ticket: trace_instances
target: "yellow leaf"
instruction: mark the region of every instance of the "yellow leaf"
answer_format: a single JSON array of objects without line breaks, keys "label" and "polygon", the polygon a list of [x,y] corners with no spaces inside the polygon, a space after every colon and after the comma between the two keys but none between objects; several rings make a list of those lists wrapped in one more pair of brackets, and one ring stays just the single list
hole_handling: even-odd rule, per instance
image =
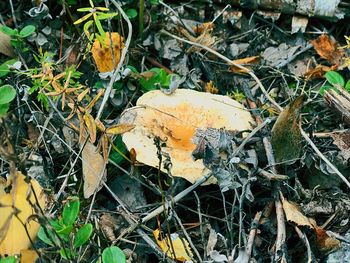
[{"label": "yellow leaf", "polygon": [[163,238],[160,234],[160,231],[157,229],[153,231],[153,233],[157,243],[164,253],[170,258],[181,261],[181,262],[190,261],[193,255],[190,248],[187,240],[180,237],[175,233],[171,234],[170,237]]},{"label": "yellow leaf", "polygon": [[85,112],[85,114],[83,116],[84,121],[89,133],[90,137],[90,140],[93,144],[96,140],[96,124],[94,118],[87,112]]},{"label": "yellow leaf", "polygon": [[[20,254],[21,250],[26,249],[32,245],[30,241],[35,239],[40,226],[35,220],[35,212],[33,206],[38,208],[39,205],[44,210],[46,200],[45,196],[37,180],[31,179],[29,184],[25,181],[25,177],[21,172],[17,172],[15,178],[12,178],[12,190],[8,193],[1,192],[0,197],[0,256]],[[27,235],[26,228],[28,232]]]},{"label": "yellow leaf", "polygon": [[103,155],[104,160],[107,164],[109,155],[108,153],[109,143],[108,137],[105,133],[101,138],[101,142]]},{"label": "yellow leaf", "polygon": [[87,94],[90,90],[89,88],[85,89],[84,91],[78,95],[77,100],[78,102],[82,101],[82,100]]},{"label": "yellow leaf", "polygon": [[35,263],[36,261],[39,257],[36,251],[35,250],[27,249],[21,251],[20,262],[27,263]]},{"label": "yellow leaf", "polygon": [[[121,51],[124,47],[124,39],[118,33],[114,32],[110,35],[109,31],[104,39],[104,43],[101,44],[97,39],[95,39],[91,52],[98,69],[100,73],[105,72],[109,72],[115,69],[120,61]],[[114,58],[112,55],[111,40],[113,44],[113,52]]]},{"label": "yellow leaf", "polygon": [[112,135],[117,135],[122,134],[131,130],[136,126],[132,124],[116,124],[111,126],[106,129],[106,133]]},{"label": "yellow leaf", "polygon": [[104,178],[106,174],[105,167],[106,163],[100,153],[98,152],[96,147],[91,143],[87,142],[82,152],[83,166],[82,164],[83,169],[84,187],[83,186],[84,198],[88,198],[97,191],[101,188],[101,183]]}]

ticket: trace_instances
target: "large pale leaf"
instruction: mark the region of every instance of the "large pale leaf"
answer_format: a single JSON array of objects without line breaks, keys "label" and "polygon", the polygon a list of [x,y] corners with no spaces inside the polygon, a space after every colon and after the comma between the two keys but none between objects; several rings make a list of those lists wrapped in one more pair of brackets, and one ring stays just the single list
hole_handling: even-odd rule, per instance
[{"label": "large pale leaf", "polygon": [[94,192],[99,190],[101,187],[102,180],[104,180],[106,174],[105,167],[106,163],[105,163],[104,159],[93,144],[89,142],[87,142],[82,152],[83,166],[83,171],[84,185],[83,190],[85,198],[89,198]]}]

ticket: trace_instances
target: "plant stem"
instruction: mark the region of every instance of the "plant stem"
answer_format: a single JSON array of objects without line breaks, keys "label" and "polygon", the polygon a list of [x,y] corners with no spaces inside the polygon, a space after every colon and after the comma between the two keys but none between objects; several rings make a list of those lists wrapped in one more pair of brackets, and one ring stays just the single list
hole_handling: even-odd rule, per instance
[{"label": "plant stem", "polygon": [[142,38],[143,34],[144,26],[143,21],[144,23],[144,0],[139,0],[139,37]]}]

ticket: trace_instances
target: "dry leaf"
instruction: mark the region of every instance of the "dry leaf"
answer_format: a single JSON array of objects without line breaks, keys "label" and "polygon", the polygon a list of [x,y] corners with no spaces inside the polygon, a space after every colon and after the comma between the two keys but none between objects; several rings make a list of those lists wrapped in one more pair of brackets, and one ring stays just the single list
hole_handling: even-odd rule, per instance
[{"label": "dry leaf", "polygon": [[[233,60],[232,62],[236,64],[244,66],[249,69],[251,68],[251,65],[253,65],[257,64],[260,60],[261,59],[257,56],[251,56],[253,57],[249,57],[240,59]],[[247,73],[247,71],[239,68],[239,67],[232,65],[230,65],[230,70],[235,73]]]},{"label": "dry leaf", "polygon": [[85,198],[89,198],[96,191],[100,190],[102,186],[102,181],[105,179],[106,175],[105,167],[106,163],[105,163],[104,159],[93,144],[89,142],[87,142],[82,152],[83,166],[83,171],[84,185],[83,190]]},{"label": "dry leaf", "polygon": [[318,248],[323,252],[329,252],[340,248],[341,244],[342,243],[338,240],[328,235],[325,230],[320,227],[315,227],[316,236],[317,244]]},{"label": "dry leaf", "polygon": [[[124,38],[122,37],[116,32],[112,32],[112,38],[109,33],[107,31],[106,36],[102,45],[96,38],[91,51],[96,64],[98,69],[100,73],[113,71],[117,66],[120,60],[121,52],[124,47]],[[113,50],[114,58],[112,57],[111,40],[113,44]]]},{"label": "dry leaf", "polygon": [[9,57],[15,57],[14,49],[13,48],[10,42],[11,41],[11,37],[0,31],[0,53],[1,53]]},{"label": "dry leaf", "polygon": [[323,58],[325,59],[333,65],[338,65],[339,67],[342,63],[342,59],[343,61],[344,54],[343,50],[339,47],[338,43],[332,38],[327,35],[322,35],[317,38],[317,39],[310,41],[313,46],[318,54]]},{"label": "dry leaf", "polygon": [[[209,172],[205,167],[202,160],[193,161],[192,152],[196,147],[192,140],[197,128],[204,130],[211,128],[219,129],[221,128],[232,131],[238,131],[249,130],[254,122],[249,112],[241,104],[226,96],[212,94],[185,89],[177,89],[173,94],[167,95],[158,90],[149,92],[140,97],[137,102],[137,106],[127,110],[121,115],[120,123],[125,124],[131,124],[136,125],[134,129],[122,135],[123,141],[126,145],[129,151],[134,148],[136,152],[136,159],[140,162],[158,168],[159,162],[157,154],[157,149],[154,143],[154,139],[156,136],[166,143],[166,147],[162,147],[162,151],[169,154],[172,164],[171,172],[173,176],[182,177],[193,183],[198,179]],[[161,170],[166,171],[162,165]]]},{"label": "dry leaf", "polygon": [[116,124],[111,126],[106,129],[106,133],[112,135],[117,135],[122,134],[131,130],[135,127],[135,125],[129,124]]},{"label": "dry leaf", "polygon": [[[0,192],[0,251],[0,256],[20,254],[21,250],[29,248],[31,245],[30,239],[33,240],[35,239],[40,226],[35,220],[35,212],[33,206],[40,206],[44,211],[46,199],[42,190],[38,182],[34,179],[30,179],[30,184],[25,181],[25,177],[21,172],[17,172],[15,178],[12,178],[12,188],[10,193]],[[27,234],[26,228],[29,234],[30,240]],[[39,199],[39,204],[35,201]],[[14,216],[16,212],[18,216]]]},{"label": "dry leaf", "polygon": [[87,128],[88,132],[90,136],[90,142],[93,143],[96,141],[96,124],[94,119],[90,113],[86,112],[85,112],[83,116],[83,119]]},{"label": "dry leaf", "polygon": [[168,257],[182,262],[189,261],[190,261],[193,255],[187,240],[180,237],[175,233],[171,234],[170,237],[163,238],[158,229],[157,229],[153,231],[153,233],[157,243],[162,250]]},{"label": "dry leaf", "polygon": [[349,132],[347,133],[335,133],[330,136],[334,139],[333,144],[334,144],[341,150],[341,154],[345,160],[349,160],[350,158],[350,134]]},{"label": "dry leaf", "polygon": [[298,226],[307,226],[311,228],[313,228],[317,225],[316,224],[314,220],[307,217],[302,214],[297,204],[292,203],[283,198],[282,201],[283,207],[286,217],[287,220],[294,223]]},{"label": "dry leaf", "polygon": [[317,65],[316,67],[308,70],[304,75],[307,79],[313,79],[320,78],[324,78],[324,74],[329,71],[333,71],[337,69],[337,66],[334,66],[334,65],[330,67],[322,65]]},{"label": "dry leaf", "polygon": [[274,151],[274,155],[277,162],[291,162],[295,161],[299,157],[301,150],[301,144],[302,136],[299,128],[300,116],[300,112],[303,102],[303,96],[299,96],[299,97],[286,106],[284,110],[280,113],[272,129],[271,143]]},{"label": "dry leaf", "polygon": [[206,23],[199,24],[193,27],[193,31],[198,35],[202,34],[204,31],[208,30],[212,30],[214,27],[214,23],[212,22],[204,22]]}]

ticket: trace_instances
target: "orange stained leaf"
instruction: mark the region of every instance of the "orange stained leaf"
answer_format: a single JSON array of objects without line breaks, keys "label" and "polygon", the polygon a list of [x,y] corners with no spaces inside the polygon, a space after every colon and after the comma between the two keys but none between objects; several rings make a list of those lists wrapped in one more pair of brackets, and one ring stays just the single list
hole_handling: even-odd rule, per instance
[{"label": "orange stained leaf", "polygon": [[[111,33],[111,38],[109,32],[107,32],[103,43],[100,43],[96,38],[91,51],[95,62],[98,69],[100,73],[113,71],[117,66],[120,60],[121,52],[124,47],[124,38],[119,35],[118,33],[114,32]],[[113,56],[112,54],[111,41],[113,44]]]},{"label": "orange stained leaf", "polygon": [[324,78],[324,74],[329,71],[332,71],[337,69],[337,65],[334,65],[330,67],[322,65],[317,65],[316,67],[307,71],[304,75],[306,78],[311,79],[315,79]]},{"label": "orange stained leaf", "polygon": [[136,156],[137,158],[136,150],[133,148],[131,148],[130,151],[130,160],[131,160],[133,164],[137,163],[137,161]]},{"label": "orange stained leaf", "polygon": [[199,35],[203,33],[204,31],[209,30],[214,28],[214,26],[213,22],[206,22],[201,24],[200,24],[193,27],[194,32]]},{"label": "orange stained leaf", "polygon": [[[261,59],[257,56],[253,56],[249,57],[240,59],[233,60],[232,62],[238,65],[240,65],[244,66],[249,70],[250,70],[250,66],[253,65],[257,64],[260,60]],[[230,70],[235,73],[247,73],[247,71],[238,67],[234,65],[230,65]]]},{"label": "orange stained leaf", "polygon": [[315,227],[317,245],[320,250],[324,252],[329,252],[340,248],[341,246],[341,245],[340,241],[328,235],[326,231],[323,228],[319,227]]},{"label": "orange stained leaf", "polygon": [[212,80],[208,82],[207,82],[205,86],[205,91],[209,93],[215,94],[219,93],[219,89],[215,86]]},{"label": "orange stained leaf", "polygon": [[94,119],[90,113],[86,112],[85,113],[83,116],[83,119],[87,128],[88,132],[90,136],[90,140],[92,144],[93,143],[96,141],[96,124]]},{"label": "orange stained leaf", "polygon": [[341,65],[344,57],[344,51],[339,47],[338,43],[334,39],[329,36],[324,34],[320,36],[316,39],[310,41],[316,51],[320,56],[321,57],[325,59],[333,65]]},{"label": "orange stained leaf", "polygon": [[136,126],[132,124],[116,124],[111,126],[106,129],[106,133],[112,135],[117,135],[122,134],[131,130]]}]

